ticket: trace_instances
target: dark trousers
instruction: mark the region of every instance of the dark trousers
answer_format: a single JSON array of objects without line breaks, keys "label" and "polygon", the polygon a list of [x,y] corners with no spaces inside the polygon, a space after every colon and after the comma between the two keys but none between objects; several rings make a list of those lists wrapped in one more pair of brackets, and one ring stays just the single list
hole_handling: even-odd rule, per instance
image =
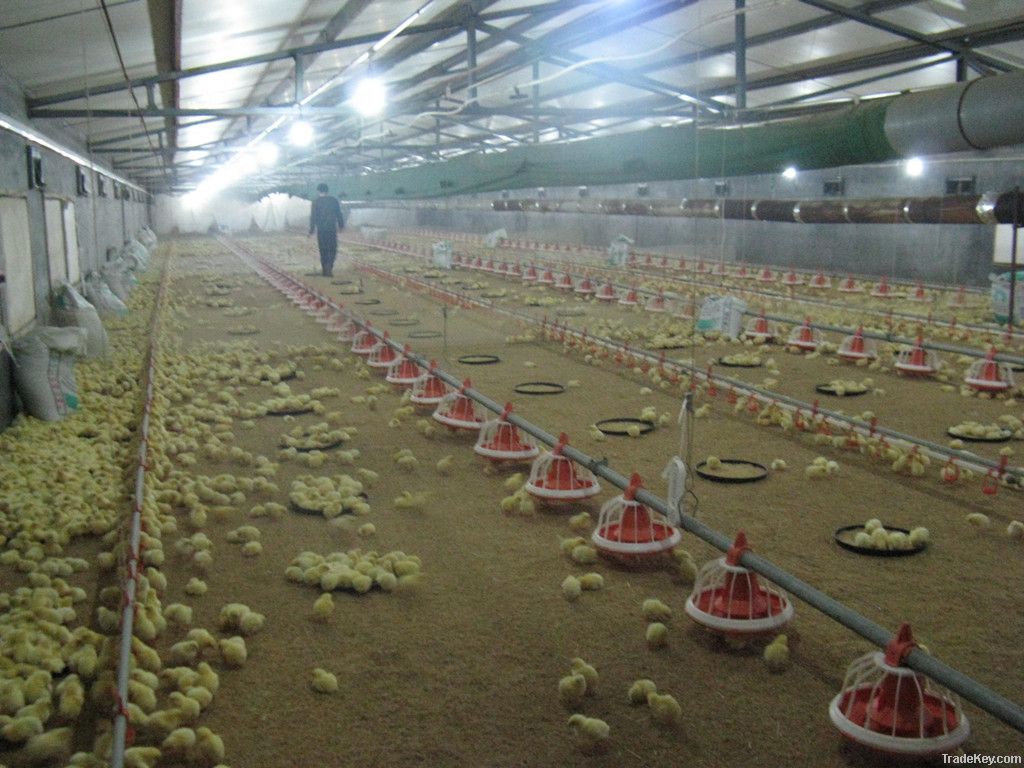
[{"label": "dark trousers", "polygon": [[324,275],[331,276],[337,253],[337,237],[336,232],[332,231],[328,232],[322,232],[318,230],[317,236],[322,270]]}]

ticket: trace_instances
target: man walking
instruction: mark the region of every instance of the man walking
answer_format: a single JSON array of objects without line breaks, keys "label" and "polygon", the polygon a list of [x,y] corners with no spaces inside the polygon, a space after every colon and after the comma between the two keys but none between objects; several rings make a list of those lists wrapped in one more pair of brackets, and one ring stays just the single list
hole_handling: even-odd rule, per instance
[{"label": "man walking", "polygon": [[344,223],[338,199],[328,194],[328,186],[322,183],[317,186],[318,197],[312,202],[309,229],[310,237],[316,231],[323,275],[330,278],[333,274],[333,268],[337,253],[337,232],[344,228]]}]

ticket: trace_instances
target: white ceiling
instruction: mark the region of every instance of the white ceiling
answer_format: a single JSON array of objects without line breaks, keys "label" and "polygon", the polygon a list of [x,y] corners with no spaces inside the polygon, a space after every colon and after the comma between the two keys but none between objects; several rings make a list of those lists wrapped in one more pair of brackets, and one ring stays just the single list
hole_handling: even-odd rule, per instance
[{"label": "white ceiling", "polygon": [[[734,0],[679,0],[676,9],[637,24],[615,21],[665,4],[667,0],[578,0],[537,23],[552,0],[477,0],[489,25],[500,30],[519,28],[521,37],[544,44],[540,89],[545,108],[599,110],[640,101],[673,105],[673,98],[564,65],[581,57],[648,78],[673,91],[702,92],[732,106],[736,63],[732,52],[715,54],[712,49],[734,41]],[[441,142],[460,138],[492,145],[529,138],[533,126],[523,118],[504,115],[472,116],[456,111],[467,97],[464,62],[445,74],[391,92],[390,97],[406,105],[386,122],[361,125],[344,106],[348,86],[367,72],[367,63],[352,64],[418,9],[425,8],[415,24],[432,23],[465,6],[465,0],[372,0],[340,30],[339,39],[370,36],[362,43],[334,49],[305,60],[304,94],[334,79],[334,84],[314,105],[338,109],[336,115],[316,117],[319,152],[333,152],[331,162],[371,163],[372,156],[352,152],[357,139],[428,147],[434,142],[435,114],[424,114],[449,85],[451,99],[442,99]],[[99,1],[105,2],[129,77],[153,76],[157,71],[147,0],[3,0],[0,21],[0,68],[20,83],[31,99],[124,81]],[[751,47],[747,51],[748,108],[757,108],[830,90],[819,99],[837,100],[939,85],[953,81],[957,67],[950,61],[902,75],[884,76],[914,63],[949,59],[949,53],[924,49],[914,59],[842,73],[835,69],[846,60],[874,53],[899,52],[912,43],[890,32],[848,20]],[[342,0],[181,0],[181,65],[187,70],[313,44],[329,20],[347,4]],[[177,105],[162,103],[160,88],[154,90],[155,106],[187,109],[256,107],[269,101],[287,105],[294,91],[292,59],[285,59],[180,79]],[[966,27],[1024,24],[1022,0],[915,0],[877,13],[875,18],[925,34],[940,34]],[[431,34],[398,36],[378,53],[377,73],[387,82],[406,82],[448,58],[466,56],[466,35],[457,29],[420,51],[405,51]],[[748,39],[820,18],[828,14],[799,0],[748,0],[746,18]],[[178,117],[177,147],[191,147],[228,138],[237,147],[272,124],[273,116],[255,116],[248,124],[245,118],[222,119],[188,128],[180,127],[203,117]],[[530,56],[478,87],[479,106],[504,111],[530,103],[513,96],[529,95],[532,78]],[[579,131],[602,133],[678,121],[675,117],[637,112],[636,117],[563,116],[564,139]],[[61,118],[93,143],[140,131],[140,117],[90,117]],[[490,38],[486,30],[478,30],[478,66],[485,74],[519,50],[519,42]],[[101,110],[134,107],[125,89],[113,93],[63,101],[48,109]],[[143,181],[158,182],[144,167],[158,168],[158,159],[133,152],[102,156]],[[1024,46],[1019,37],[978,50],[1013,68],[1024,66]],[[182,179],[201,177],[187,167],[217,162],[208,149],[177,152],[173,160],[183,164]],[[613,32],[581,45],[578,35],[610,20]],[[113,145],[137,150],[147,148],[145,136]],[[793,81],[758,88],[760,80],[791,74]],[[552,119],[542,126],[541,140],[558,139]],[[164,128],[163,117],[146,117],[148,129]],[[841,7],[858,8],[867,0],[834,0]],[[384,163],[403,163],[401,150],[387,154]],[[829,65],[810,77],[801,71],[815,64]],[[146,90],[138,87],[136,96],[144,106]],[[876,76],[880,79],[859,86],[853,83]],[[285,161],[303,163],[304,158],[293,154]]]}]

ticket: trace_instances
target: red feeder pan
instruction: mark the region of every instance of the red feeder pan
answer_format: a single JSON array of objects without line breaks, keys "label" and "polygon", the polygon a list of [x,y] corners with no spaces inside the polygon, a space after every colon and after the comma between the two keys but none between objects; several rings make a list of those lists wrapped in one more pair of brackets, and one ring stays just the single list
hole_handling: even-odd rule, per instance
[{"label": "red feeder pan", "polygon": [[326,330],[331,333],[340,333],[348,323],[344,315],[340,312],[335,311],[326,324]]},{"label": "red feeder pan", "polygon": [[877,298],[893,298],[894,294],[893,294],[885,276],[883,276],[880,281],[870,293],[871,296]]},{"label": "red feeder pan", "polygon": [[597,300],[605,302],[611,302],[616,300],[617,298],[613,284],[609,282],[603,285],[596,295]]},{"label": "red feeder pan", "polygon": [[922,284],[919,281],[914,291],[908,298],[908,300],[916,302],[926,302],[930,300],[926,293]]},{"label": "red feeder pan", "polygon": [[537,280],[537,284],[553,285],[555,281],[551,269],[545,269],[541,276]]},{"label": "red feeder pan", "polygon": [[555,286],[557,290],[562,290],[566,291],[574,289],[572,278],[569,273],[563,273],[559,278]]},{"label": "red feeder pan", "polygon": [[984,359],[972,363],[964,379],[966,384],[977,391],[984,392],[1002,392],[1012,388],[1015,384],[1013,373],[1009,365],[994,360],[996,350],[991,346]]},{"label": "red feeder pan", "polygon": [[744,331],[742,335],[744,339],[749,339],[757,341],[770,342],[774,340],[777,334],[775,326],[767,320],[763,308],[758,317],[753,320]]},{"label": "red feeder pan", "polygon": [[522,270],[520,265],[518,262],[508,266],[506,270],[506,274],[511,277],[518,278],[522,276]]},{"label": "red feeder pan", "polygon": [[758,281],[763,282],[772,282],[774,278],[773,274],[770,268],[766,266],[758,277]]},{"label": "red feeder pan", "polygon": [[953,307],[964,307],[966,304],[965,286],[960,286],[955,295],[949,300],[949,305]]},{"label": "red feeder pan", "polygon": [[447,385],[435,375],[436,361],[431,361],[429,370],[421,375],[415,382],[410,392],[410,402],[420,406],[436,406],[450,391]]},{"label": "red feeder pan", "polygon": [[803,284],[803,280],[791,269],[784,277],[782,281],[783,285],[790,286],[798,286]]},{"label": "red feeder pan", "polygon": [[574,288],[574,292],[579,295],[593,295],[595,291],[593,284],[589,277],[584,276]]},{"label": "red feeder pan", "polygon": [[470,380],[466,378],[460,390],[446,394],[437,405],[432,417],[452,430],[463,430],[468,431],[479,430],[484,421],[484,417],[475,401],[469,398],[464,391],[472,386]]},{"label": "red feeder pan", "polygon": [[727,275],[727,269],[724,262],[718,261],[712,269],[712,275],[721,277]]},{"label": "red feeder pan", "polygon": [[699,259],[695,270],[697,273],[704,274],[709,272],[710,270],[705,263],[703,259]]},{"label": "red feeder pan", "polygon": [[315,319],[317,323],[327,324],[331,322],[335,314],[335,309],[327,303],[323,303],[316,312]]},{"label": "red feeder pan", "polygon": [[367,360],[367,365],[373,368],[382,369],[388,369],[398,358],[398,354],[391,345],[389,339],[389,334],[385,332],[383,338],[373,347]]},{"label": "red feeder pan", "polygon": [[665,517],[633,499],[642,482],[639,474],[634,473],[624,494],[615,497],[606,502],[601,508],[597,526],[591,537],[596,548],[602,555],[626,565],[638,565],[660,561],[681,539],[681,532],[669,523]]},{"label": "red feeder pan", "polygon": [[816,330],[810,327],[810,319],[808,316],[800,327],[793,328],[787,341],[787,345],[798,349],[804,352],[811,352],[817,349],[820,342],[820,337]]},{"label": "red feeder pan", "polygon": [[536,282],[538,279],[537,271],[534,265],[531,264],[524,273],[522,277],[523,282]]},{"label": "red feeder pan", "polygon": [[385,378],[388,383],[401,387],[409,387],[413,386],[421,374],[419,366],[408,356],[410,353],[410,347],[406,345],[403,351],[403,356],[399,359],[393,362],[389,368]]},{"label": "red feeder pan", "polygon": [[918,335],[912,348],[900,350],[894,366],[898,373],[908,376],[921,378],[933,376],[937,372],[939,365],[937,357],[934,351],[924,349],[922,336]]},{"label": "red feeder pan", "polygon": [[793,617],[794,609],[785,593],[738,563],[742,555],[749,549],[745,533],[740,531],[727,555],[705,564],[699,572],[692,592],[685,604],[685,611],[694,621],[711,630],[729,637],[746,637],[778,632]]},{"label": "red feeder pan", "polygon": [[844,293],[857,293],[862,292],[863,289],[855,281],[852,276],[847,276],[847,278],[842,282],[838,288],[838,291]]},{"label": "red feeder pan", "polygon": [[831,280],[825,276],[823,272],[819,271],[808,283],[808,287],[815,289],[827,289],[831,287]]},{"label": "red feeder pan", "polygon": [[516,426],[506,419],[513,408],[509,402],[499,418],[485,422],[481,427],[473,452],[494,462],[508,462],[523,461],[535,458],[539,453],[539,447],[530,435],[522,435]]},{"label": "red feeder pan", "polygon": [[745,264],[741,264],[734,275],[738,278],[745,279],[750,277],[748,270]]},{"label": "red feeder pan", "polygon": [[892,755],[915,757],[932,757],[955,750],[965,742],[970,734],[970,725],[957,697],[928,678],[903,665],[904,659],[916,645],[909,624],[903,624],[884,652],[874,651],[854,661],[847,670],[842,690],[829,704],[829,716],[833,723],[846,738],[867,748]]},{"label": "red feeder pan", "polygon": [[638,300],[637,290],[634,288],[630,288],[624,296],[619,298],[618,303],[624,306],[635,306],[639,303]]},{"label": "red feeder pan", "polygon": [[645,306],[646,311],[657,313],[661,313],[666,311],[665,300],[663,293],[660,290],[659,293],[649,298]]},{"label": "red feeder pan", "polygon": [[864,359],[877,359],[877,345],[873,339],[865,339],[863,335],[863,326],[859,325],[855,334],[845,337],[837,351],[837,356],[844,361],[853,362]]},{"label": "red feeder pan", "polygon": [[341,325],[337,331],[338,338],[342,341],[352,341],[360,331],[359,327],[353,320],[349,320]]},{"label": "red feeder pan", "polygon": [[687,264],[685,258],[681,257],[680,258],[677,265],[677,269],[680,271],[687,271]]},{"label": "red feeder pan", "polygon": [[368,323],[367,326],[354,337],[351,351],[356,354],[369,356],[378,342],[377,336],[371,330]]},{"label": "red feeder pan", "polygon": [[568,441],[568,436],[562,432],[558,442],[550,453],[543,454],[533,462],[529,479],[524,488],[533,496],[546,502],[565,502],[580,501],[600,493],[600,486],[595,476],[586,468],[577,466],[561,452]]}]

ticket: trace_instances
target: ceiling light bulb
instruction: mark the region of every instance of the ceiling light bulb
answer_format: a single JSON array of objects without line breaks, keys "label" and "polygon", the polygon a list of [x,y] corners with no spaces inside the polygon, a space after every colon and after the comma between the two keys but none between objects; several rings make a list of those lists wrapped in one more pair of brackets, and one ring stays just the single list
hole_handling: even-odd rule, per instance
[{"label": "ceiling light bulb", "polygon": [[305,147],[312,143],[314,136],[314,130],[311,124],[303,120],[299,120],[292,123],[288,133],[288,140],[291,145],[298,147]]},{"label": "ceiling light bulb", "polygon": [[386,87],[383,82],[376,78],[365,78],[357,83],[354,89],[350,100],[353,107],[360,114],[367,117],[379,115],[383,111],[387,101]]},{"label": "ceiling light bulb", "polygon": [[797,169],[792,166],[788,166],[783,172],[783,177],[789,180],[795,179],[797,175]]},{"label": "ceiling light bulb", "polygon": [[922,159],[917,157],[914,157],[907,160],[905,164],[905,174],[912,177],[918,177],[924,172],[924,163]]}]

